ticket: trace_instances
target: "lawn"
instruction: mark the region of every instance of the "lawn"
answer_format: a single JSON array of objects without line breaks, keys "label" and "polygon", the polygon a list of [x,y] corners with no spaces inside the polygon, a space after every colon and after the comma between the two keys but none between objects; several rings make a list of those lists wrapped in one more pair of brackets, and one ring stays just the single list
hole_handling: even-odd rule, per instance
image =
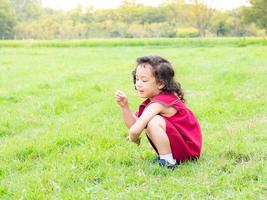
[{"label": "lawn", "polygon": [[[122,46],[66,47],[0,47],[0,199],[204,199],[265,199],[267,195],[267,73],[267,46],[263,45],[219,46],[203,45],[199,46]],[[131,109],[135,111],[142,100],[137,97],[132,83],[131,72],[135,64],[136,57],[153,54],[160,55],[172,62],[176,71],[176,78],[184,88],[187,104],[199,119],[203,134],[203,155],[198,161],[182,163],[175,171],[164,169],[150,162],[156,156],[143,134],[140,147],[126,141],[127,130],[123,123],[119,107],[115,104],[114,93],[117,89],[123,90],[128,95]]]}]

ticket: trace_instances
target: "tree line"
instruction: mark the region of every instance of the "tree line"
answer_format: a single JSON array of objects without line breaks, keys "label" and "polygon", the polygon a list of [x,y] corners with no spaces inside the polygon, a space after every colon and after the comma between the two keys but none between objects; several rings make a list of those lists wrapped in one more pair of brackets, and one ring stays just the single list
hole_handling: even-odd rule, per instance
[{"label": "tree line", "polygon": [[251,6],[238,8],[230,10],[219,10],[209,7],[205,4],[197,0],[187,3],[183,0],[165,0],[163,3],[156,7],[139,4],[134,1],[125,1],[117,8],[96,10],[92,7],[83,8],[80,5],[73,9],[67,12],[43,7],[40,0],[0,0],[0,39],[76,39],[99,38],[133,38],[156,37],[198,37],[217,36],[221,37],[226,36],[266,36],[267,30],[267,0],[250,0]]}]

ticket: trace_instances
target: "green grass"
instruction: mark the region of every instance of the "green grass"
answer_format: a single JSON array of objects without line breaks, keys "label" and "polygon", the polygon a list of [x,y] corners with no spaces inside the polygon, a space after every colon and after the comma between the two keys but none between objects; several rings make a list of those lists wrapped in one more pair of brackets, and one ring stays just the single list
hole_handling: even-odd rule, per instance
[{"label": "green grass", "polygon": [[0,47],[11,47],[16,48],[20,47],[31,48],[36,47],[34,48],[47,47],[61,48],[72,47],[122,47],[129,46],[133,47],[138,46],[136,47],[145,46],[156,46],[179,47],[203,47],[226,46],[238,47],[253,46],[267,46],[267,38],[254,38],[249,38],[162,38],[132,39],[101,39],[79,40],[13,40],[7,41],[9,40],[4,40],[0,41]]},{"label": "green grass", "polygon": [[[0,47],[0,199],[204,199],[265,199],[267,194],[266,145],[267,135],[267,47],[261,45],[241,47],[223,45],[210,48],[209,42],[206,46],[191,48],[191,46],[177,48],[173,46],[135,46],[100,47],[85,48],[81,47],[73,48],[32,48],[26,47],[16,48]],[[174,171],[163,169],[149,162],[156,156],[143,135],[140,148],[126,141],[127,130],[124,126],[119,109],[114,100],[114,93],[117,88],[128,93],[131,109],[135,110],[140,102],[132,86],[131,73],[136,57],[150,54],[160,55],[172,61],[176,70],[176,76],[184,88],[188,105],[198,117],[203,131],[203,156],[196,162],[185,162]]]}]

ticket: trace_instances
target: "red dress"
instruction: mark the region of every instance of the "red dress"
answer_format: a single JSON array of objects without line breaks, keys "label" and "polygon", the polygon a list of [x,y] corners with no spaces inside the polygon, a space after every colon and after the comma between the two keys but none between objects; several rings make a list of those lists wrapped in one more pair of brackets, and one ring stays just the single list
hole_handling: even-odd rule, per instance
[{"label": "red dress", "polygon": [[[169,139],[172,152],[173,156],[177,161],[180,161],[197,158],[201,155],[202,139],[201,130],[198,122],[195,116],[191,110],[187,108],[183,102],[176,95],[172,93],[161,93],[152,99],[153,100],[148,99],[143,102],[139,107],[139,111],[135,114],[140,117],[147,106],[152,103],[155,102],[175,108],[177,112],[173,115],[169,117],[161,116],[165,119],[166,125],[166,132]],[[155,146],[149,138],[148,139],[151,144],[158,154],[158,152]]]}]

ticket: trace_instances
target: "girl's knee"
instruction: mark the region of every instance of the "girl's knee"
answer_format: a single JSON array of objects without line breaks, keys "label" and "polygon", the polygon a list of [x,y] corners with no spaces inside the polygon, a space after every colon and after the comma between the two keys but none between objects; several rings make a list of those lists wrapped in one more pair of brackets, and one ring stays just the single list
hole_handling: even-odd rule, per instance
[{"label": "girl's knee", "polygon": [[158,115],[156,115],[148,122],[147,127],[148,131],[152,130],[151,129],[160,127],[164,129],[165,131],[166,125],[165,121],[162,116]]}]

